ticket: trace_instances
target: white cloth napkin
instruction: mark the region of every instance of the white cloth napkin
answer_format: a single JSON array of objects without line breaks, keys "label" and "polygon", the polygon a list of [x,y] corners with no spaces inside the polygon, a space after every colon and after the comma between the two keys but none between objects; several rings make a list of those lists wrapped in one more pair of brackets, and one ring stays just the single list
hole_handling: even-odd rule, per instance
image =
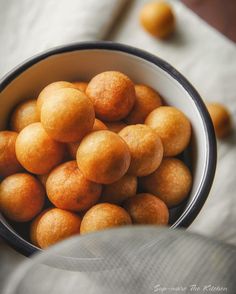
[{"label": "white cloth napkin", "polygon": [[[233,116],[234,128],[236,127],[236,48],[234,44],[209,26],[178,1],[171,1],[177,16],[177,32],[173,38],[164,42],[156,40],[143,31],[139,24],[138,19],[139,10],[146,0],[129,1],[129,5],[113,31],[109,36],[110,40],[121,42],[142,48],[167,60],[185,75],[196,87],[204,99],[211,101],[220,101],[228,106]],[[45,0],[37,1],[32,0],[10,1],[0,0],[0,77],[18,63],[36,53],[53,46],[75,41],[105,38],[126,0],[59,0]],[[210,236],[214,236],[225,241],[236,244],[236,178],[235,174],[236,166],[236,134],[230,138],[218,144],[218,165],[214,184],[204,208],[189,229]],[[17,262],[13,263],[15,253],[6,245],[2,244],[0,250],[0,259],[5,256],[1,266],[6,275]],[[5,267],[6,263],[12,266]]]}]

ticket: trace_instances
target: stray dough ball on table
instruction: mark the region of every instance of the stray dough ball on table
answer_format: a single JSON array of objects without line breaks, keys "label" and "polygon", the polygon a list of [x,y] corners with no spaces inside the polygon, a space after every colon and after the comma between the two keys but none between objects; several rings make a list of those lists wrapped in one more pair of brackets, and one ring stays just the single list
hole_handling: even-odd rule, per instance
[{"label": "stray dough ball on table", "polygon": [[83,92],[85,92],[88,84],[87,82],[74,82],[72,83],[75,88]]},{"label": "stray dough ball on table", "polygon": [[152,35],[159,38],[165,38],[167,37],[174,31],[175,27],[175,19],[174,14],[170,5],[167,3],[163,1],[152,1],[144,5],[140,13],[140,22],[144,29]]},{"label": "stray dough ball on table", "polygon": [[[80,144],[80,140],[79,142],[69,143],[67,145],[68,150],[69,154],[70,155],[72,159],[76,159],[76,155],[78,148]],[[92,131],[105,130],[107,130],[107,126],[101,121],[95,118],[95,120]]]},{"label": "stray dough ball on table", "polygon": [[103,186],[102,195],[100,199],[100,202],[105,202],[119,204],[125,200],[126,199],[131,197],[135,195],[137,190],[137,178],[134,176],[126,174],[119,180],[111,184]]},{"label": "stray dough ball on table", "polygon": [[131,217],[133,223],[136,224],[148,224],[167,225],[168,223],[169,217],[169,213],[168,209],[166,205],[162,200],[151,194],[146,193],[142,193],[126,200],[123,204],[124,207],[127,211]]},{"label": "stray dough ball on table", "polygon": [[131,110],[134,105],[135,99],[135,91],[133,82],[124,74],[116,71],[106,71],[108,72],[103,72],[95,76],[89,83],[86,90],[86,93],[93,103],[95,109],[96,117],[106,121],[118,121],[126,117]]},{"label": "stray dough ball on table", "polygon": [[127,145],[122,138],[121,138],[116,134],[110,131],[106,130],[100,130],[102,131],[93,132],[86,136],[81,142],[78,149],[77,154],[77,162],[80,169],[84,176],[88,179],[97,183],[105,184],[109,184],[118,180],[126,173],[129,167],[130,163],[130,154],[129,149]]},{"label": "stray dough ball on table", "polygon": [[99,184],[90,181],[85,178],[79,169],[76,161],[69,161],[58,166],[50,173],[46,183],[46,189],[49,200],[57,207],[59,208],[77,212],[89,209],[91,207],[97,202],[101,194],[102,186]]},{"label": "stray dough ball on table", "polygon": [[76,142],[80,140],[88,133],[92,130],[94,123],[95,119],[95,115],[94,110],[92,103],[88,97],[82,92],[75,89],[65,88],[53,92],[43,104],[41,110],[41,122],[49,136],[55,140],[62,142]]},{"label": "stray dough ball on table", "polygon": [[176,206],[182,202],[188,195],[190,191],[192,184],[192,177],[190,172],[187,166],[183,162],[178,159],[174,158],[164,158],[159,168],[153,173],[148,176],[140,178],[140,183],[143,190],[155,195],[164,201],[168,207]]},{"label": "stray dough ball on table", "polygon": [[41,108],[44,101],[48,99],[48,95],[49,97],[54,91],[65,88],[75,88],[75,87],[72,83],[64,81],[56,81],[58,82],[54,82],[46,86],[40,93],[37,100],[37,110],[40,116],[41,110]]},{"label": "stray dough ball on table", "polygon": [[37,101],[35,100],[28,100],[19,104],[14,110],[10,120],[11,129],[14,131],[19,132],[24,128],[30,124],[41,121],[40,120],[36,105]]},{"label": "stray dough ball on table", "polygon": [[110,228],[121,226],[128,225],[132,223],[131,219],[129,215],[124,209],[119,206],[113,204],[107,203],[102,203],[94,206],[87,211],[82,220],[80,230],[81,234],[85,234],[87,233],[99,231]]},{"label": "stray dough ball on table", "polygon": [[123,128],[127,126],[127,124],[123,123],[125,122],[119,121],[117,122],[106,122],[106,124],[109,130],[115,132],[115,133],[119,133]]},{"label": "stray dough ball on table", "polygon": [[[35,225],[33,221],[31,231],[31,236],[34,235],[34,239],[39,247],[44,249],[52,245],[69,237],[80,233],[80,228],[81,220],[79,216],[74,213],[64,210],[56,208],[52,208],[44,213]],[[35,233],[33,235],[32,230],[35,230]],[[35,221],[37,222],[37,218]]]},{"label": "stray dough ball on table", "polygon": [[145,124],[155,130],[160,137],[162,141],[164,149],[164,156],[174,156],[182,152],[188,145],[190,141],[191,135],[191,126],[189,121],[187,117],[181,111],[174,107],[166,106],[161,106],[151,112],[145,120]]},{"label": "stray dough ball on table", "polygon": [[136,99],[133,109],[131,111],[125,119],[125,121],[129,124],[143,124],[148,114],[156,108],[162,105],[161,97],[160,96],[155,90],[148,86],[144,85],[135,85]]},{"label": "stray dough ball on table", "polygon": [[14,221],[21,222],[25,222],[30,220],[34,218],[42,209],[44,204],[45,196],[45,191],[41,183],[33,176],[29,174],[22,173],[18,173],[10,176],[4,179],[1,184],[0,189],[0,202],[1,212],[5,215],[10,219]]},{"label": "stray dough ball on table", "polygon": [[16,142],[16,154],[17,158],[24,168],[30,172],[36,174],[43,175],[49,173],[49,171],[61,162],[63,158],[65,151],[64,145],[51,139],[45,131],[41,124],[42,123],[33,123],[22,130],[18,136]]},{"label": "stray dough ball on table", "polygon": [[209,103],[208,105],[207,103],[207,108],[211,117],[214,127],[217,137],[220,138],[226,137],[232,130],[232,123],[231,119],[230,114],[227,108],[221,104],[217,103]]},{"label": "stray dough ball on table", "polygon": [[131,125],[126,127],[119,132],[119,134],[124,140],[127,144],[129,148],[131,156],[131,161],[128,173],[137,176],[145,176],[153,172],[158,168],[161,163],[163,156],[163,148],[161,140],[155,131],[145,125],[139,124],[137,125]]},{"label": "stray dough ball on table", "polygon": [[18,135],[16,132],[10,131],[1,131],[0,134],[0,177],[6,177],[12,174],[19,172],[21,172],[23,169],[16,157],[15,147],[15,143]]}]

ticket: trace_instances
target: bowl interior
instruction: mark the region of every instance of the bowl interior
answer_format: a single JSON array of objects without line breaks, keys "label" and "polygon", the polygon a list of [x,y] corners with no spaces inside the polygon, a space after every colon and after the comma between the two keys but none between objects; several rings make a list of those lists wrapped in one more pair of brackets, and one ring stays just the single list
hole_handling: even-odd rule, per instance
[{"label": "bowl interior", "polygon": [[[186,88],[180,82],[164,69],[160,66],[133,54],[117,50],[99,49],[84,49],[58,53],[48,56],[43,59],[31,64],[27,67],[21,73],[16,75],[12,81],[4,88],[0,94],[0,130],[6,129],[9,115],[16,104],[26,99],[37,97],[42,88],[51,82],[60,80],[75,81],[83,80],[86,81],[98,73],[109,70],[117,70],[126,74],[136,83],[144,83],[154,88],[164,97],[164,101],[169,105],[177,107],[185,113],[191,122],[192,128],[191,157],[191,169],[193,176],[193,184],[191,192],[188,199],[180,207],[173,209],[172,213],[174,216],[172,221],[173,227],[177,226],[179,221],[195,201],[203,181],[206,168],[206,164],[208,156],[208,144],[206,132],[199,108],[195,100],[191,96]],[[7,221],[1,216],[2,223]],[[170,69],[174,73],[174,70]]]}]

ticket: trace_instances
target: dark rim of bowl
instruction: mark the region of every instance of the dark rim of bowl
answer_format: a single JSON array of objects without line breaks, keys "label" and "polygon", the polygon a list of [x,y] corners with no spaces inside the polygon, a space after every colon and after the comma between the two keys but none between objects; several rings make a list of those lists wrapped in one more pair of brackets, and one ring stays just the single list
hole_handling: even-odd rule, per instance
[{"label": "dark rim of bowl", "polygon": [[[18,76],[33,65],[53,55],[80,50],[107,50],[118,51],[134,55],[156,65],[174,78],[188,93],[190,95],[198,110],[204,125],[205,132],[207,143],[207,155],[203,179],[193,200],[188,205],[184,211],[171,228],[184,227],[188,227],[196,217],[200,211],[206,200],[211,188],[215,173],[217,153],[216,148],[216,140],[213,125],[206,107],[199,94],[187,79],[168,63],[160,58],[140,49],[123,44],[107,41],[92,41],[90,42],[84,42],[74,43],[54,48],[34,56],[18,66],[11,71],[0,80],[0,92]],[[0,236],[4,238],[8,243],[18,251],[28,256],[40,250],[36,247],[22,238],[1,221],[0,226]]]}]

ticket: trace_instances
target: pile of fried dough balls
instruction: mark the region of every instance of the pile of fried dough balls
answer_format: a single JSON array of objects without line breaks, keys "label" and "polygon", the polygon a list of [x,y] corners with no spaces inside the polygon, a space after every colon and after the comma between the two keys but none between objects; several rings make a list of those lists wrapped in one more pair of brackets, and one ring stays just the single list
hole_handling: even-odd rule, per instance
[{"label": "pile of fried dough balls", "polygon": [[[54,82],[48,85],[42,90],[37,99],[24,101],[15,108],[10,118],[10,131],[0,131],[0,175],[3,179],[0,188],[0,202],[1,212],[10,220],[16,222],[31,222],[30,237],[33,244],[43,249],[74,234],[84,234],[113,227],[135,224],[167,225],[169,220],[169,208],[178,205],[188,196],[192,183],[192,176],[187,166],[179,159],[175,157],[186,149],[189,144],[191,136],[191,126],[187,117],[177,108],[163,105],[162,99],[156,91],[148,86],[140,84],[136,85],[125,74],[115,71],[106,71],[98,74],[91,79],[89,83],[81,82],[72,83],[64,81]],[[46,205],[46,196],[52,205]]]}]

